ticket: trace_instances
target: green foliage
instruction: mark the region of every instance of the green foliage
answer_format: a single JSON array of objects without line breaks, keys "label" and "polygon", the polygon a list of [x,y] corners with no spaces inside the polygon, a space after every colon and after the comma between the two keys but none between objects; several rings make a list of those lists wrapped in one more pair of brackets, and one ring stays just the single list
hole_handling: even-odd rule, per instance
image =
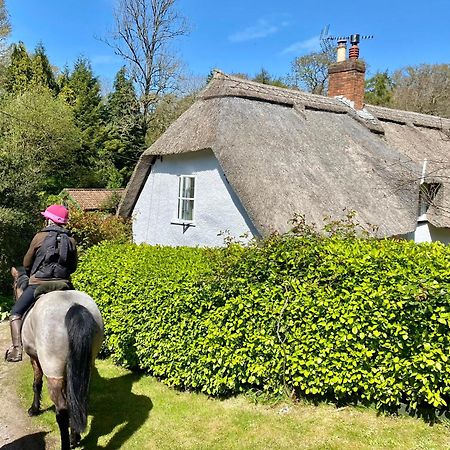
[{"label": "green foliage", "polygon": [[266,69],[262,68],[261,68],[260,72],[256,74],[253,80],[260,83],[265,84],[271,85],[283,88],[288,88],[289,86],[280,78],[276,78],[271,75]]},{"label": "green foliage", "polygon": [[325,40],[321,40],[320,43],[321,50],[311,52],[295,58],[291,63],[290,84],[295,87],[315,94],[326,95],[328,87],[328,68],[335,60],[335,50],[330,41]]},{"label": "green foliage", "polygon": [[12,265],[21,265],[23,256],[29,243],[28,237],[31,239],[34,230],[33,223],[29,215],[17,209],[11,208],[0,207],[0,292],[6,292],[10,290],[12,281],[9,271]]},{"label": "green foliage", "polygon": [[178,117],[190,107],[195,100],[195,94],[182,97],[179,97],[175,95],[166,95],[162,97],[150,117],[150,124],[146,136],[146,145],[149,146],[155,142]]},{"label": "green foliage", "polygon": [[32,70],[31,83],[36,86],[40,86],[47,87],[55,93],[57,93],[58,87],[56,82],[53,68],[51,66],[43,45],[40,42],[37,46],[31,60],[31,66]]},{"label": "green foliage", "polygon": [[43,44],[38,44],[35,50],[34,54],[29,54],[22,41],[17,44],[13,44],[9,64],[2,74],[2,83],[6,92],[14,94],[21,94],[31,88],[40,87],[45,87],[56,93],[58,88],[53,71],[47,56]]},{"label": "green foliage", "polygon": [[0,294],[0,321],[6,320],[9,316],[12,305],[12,296],[10,295],[6,295]]},{"label": "green foliage", "polygon": [[105,240],[125,243],[131,241],[131,224],[130,220],[112,215],[109,211],[101,211],[87,212],[72,206],[70,209],[70,220],[67,228],[73,233],[80,251],[91,247]]},{"label": "green foliage", "polygon": [[19,42],[18,44],[13,44],[10,59],[10,63],[3,75],[2,85],[6,92],[13,93],[23,93],[29,85],[32,77],[32,71],[31,58],[27,51],[23,42]]},{"label": "green foliage", "polygon": [[390,106],[394,87],[392,80],[387,71],[382,73],[378,71],[373,77],[366,80],[365,87],[365,102],[372,105]]},{"label": "green foliage", "polygon": [[129,179],[140,155],[144,148],[144,129],[142,121],[142,117],[132,81],[126,77],[126,72],[124,67],[117,73],[114,84],[114,91],[108,96],[106,105],[107,123],[103,131],[104,134],[103,145],[100,155],[102,159],[106,163],[104,169],[106,177],[108,180],[107,187],[111,188],[125,186]]},{"label": "green foliage", "polygon": [[7,98],[2,105],[3,113],[0,117],[1,141],[0,160],[0,205],[5,206],[12,206],[32,212],[36,205],[36,197],[39,191],[58,192],[63,187],[67,180],[76,174],[78,165],[77,152],[80,147],[80,135],[74,124],[72,111],[63,101],[56,99],[48,89],[43,87],[36,87],[14,97]]},{"label": "green foliage", "polygon": [[354,238],[344,232],[326,239],[308,232],[301,236],[274,236],[263,243],[245,248],[235,244],[219,250],[104,244],[87,252],[75,277],[76,286],[90,293],[100,305],[106,324],[106,345],[115,360],[129,367],[139,367],[175,386],[202,391],[212,395],[226,395],[252,390],[272,393],[293,392],[300,396],[331,399],[337,402],[356,400],[376,404],[379,408],[396,409],[402,401],[412,408],[427,405],[437,409],[446,408],[450,395],[450,366],[447,362],[450,348],[450,251],[442,244],[417,245],[411,242]]},{"label": "green foliage", "polygon": [[60,100],[56,99],[47,88],[37,87],[22,94],[4,100],[0,117],[0,206],[0,289],[10,285],[9,267],[13,264],[21,264],[23,255],[35,230],[36,221],[39,217],[40,198],[50,192],[58,192],[77,169],[74,153],[79,146],[79,135],[74,125],[70,108]]},{"label": "green foliage", "polygon": [[66,70],[59,78],[60,93],[60,97],[72,107],[75,124],[81,133],[81,147],[78,148],[77,159],[82,168],[78,175],[78,180],[75,181],[74,185],[95,186],[103,186],[102,176],[97,175],[100,163],[99,151],[102,145],[103,137],[102,133],[103,117],[104,112],[100,92],[100,85],[99,81],[93,74],[92,69],[88,60],[84,58],[79,58],[75,63],[73,71],[71,73]]}]

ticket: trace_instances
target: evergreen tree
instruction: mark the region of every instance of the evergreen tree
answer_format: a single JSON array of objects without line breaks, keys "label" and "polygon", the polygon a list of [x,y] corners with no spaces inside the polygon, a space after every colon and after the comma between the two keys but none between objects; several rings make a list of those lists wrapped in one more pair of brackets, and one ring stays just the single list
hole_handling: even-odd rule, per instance
[{"label": "evergreen tree", "polygon": [[252,81],[255,81],[264,84],[271,85],[279,87],[286,88],[288,87],[286,83],[284,83],[282,79],[273,77],[272,76],[265,68],[261,68],[260,72],[256,74]]},{"label": "evergreen tree", "polygon": [[386,71],[382,73],[378,72],[371,78],[366,81],[365,102],[372,105],[390,106],[392,98],[393,88],[393,84],[392,80]]},{"label": "evergreen tree", "polygon": [[99,162],[99,151],[102,145],[102,138],[103,112],[102,99],[100,93],[100,84],[97,78],[93,74],[89,61],[84,58],[79,58],[75,63],[72,73],[64,71],[59,80],[60,97],[64,99],[68,104],[72,106],[76,125],[81,132],[82,138],[82,144],[78,156],[78,160],[85,169],[79,172],[79,179],[76,183],[85,187],[94,186],[101,186],[106,183],[97,177],[97,166]]},{"label": "evergreen tree", "polygon": [[133,83],[126,75],[126,69],[123,67],[117,72],[114,83],[114,91],[108,96],[106,108],[107,112],[107,124],[105,127],[105,138],[101,152],[105,165],[105,169],[108,179],[108,187],[118,187],[126,184],[130,177],[136,163],[144,147],[145,133],[143,124],[143,120]]},{"label": "evergreen tree", "polygon": [[31,58],[27,51],[23,42],[19,42],[18,44],[13,44],[10,58],[10,62],[4,74],[4,78],[3,85],[6,91],[15,94],[17,94],[25,92],[29,86],[33,73]]},{"label": "evergreen tree", "polygon": [[54,73],[47,56],[43,45],[41,43],[37,45],[34,53],[31,58],[31,68],[32,70],[31,83],[37,86],[42,86],[47,87],[51,90],[56,93],[58,88],[55,78]]}]

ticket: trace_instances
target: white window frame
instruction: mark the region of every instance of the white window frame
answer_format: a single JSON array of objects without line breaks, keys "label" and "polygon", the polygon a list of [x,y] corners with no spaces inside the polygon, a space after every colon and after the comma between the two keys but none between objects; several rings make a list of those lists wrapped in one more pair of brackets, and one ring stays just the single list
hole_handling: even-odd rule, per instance
[{"label": "white window frame", "polygon": [[[178,189],[177,206],[177,210],[176,219],[171,223],[188,224],[194,224],[195,222],[196,197],[197,179],[195,175],[178,175]],[[192,178],[194,181],[194,190],[193,197],[186,197],[182,196],[183,180],[187,178]],[[193,202],[192,215],[192,220],[182,218],[182,204],[184,200],[189,200]]]}]

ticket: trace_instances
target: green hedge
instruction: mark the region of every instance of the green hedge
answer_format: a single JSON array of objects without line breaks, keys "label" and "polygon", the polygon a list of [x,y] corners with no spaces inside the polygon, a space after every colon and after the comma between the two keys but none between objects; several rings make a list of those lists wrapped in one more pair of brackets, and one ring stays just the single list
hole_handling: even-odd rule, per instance
[{"label": "green hedge", "polygon": [[228,395],[255,389],[276,393],[292,388],[299,396],[310,396],[338,401],[358,400],[391,409],[405,402],[412,409],[422,405],[445,410],[450,397],[450,329],[450,249],[440,244],[417,245],[411,242],[337,237],[324,239],[310,235],[306,237],[274,237],[261,244],[244,248],[234,245],[218,250],[103,244],[88,251],[75,277],[76,286],[92,295],[101,307],[106,324],[106,346],[116,361],[128,367],[143,369],[177,387],[202,391],[211,395]]}]

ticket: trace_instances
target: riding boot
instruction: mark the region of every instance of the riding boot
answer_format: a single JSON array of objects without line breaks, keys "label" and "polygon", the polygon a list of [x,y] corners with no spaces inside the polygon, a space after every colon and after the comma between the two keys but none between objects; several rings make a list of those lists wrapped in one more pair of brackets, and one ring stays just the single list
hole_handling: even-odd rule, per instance
[{"label": "riding boot", "polygon": [[22,317],[18,315],[14,315],[10,317],[10,325],[12,341],[12,345],[7,351],[5,356],[5,360],[9,362],[17,362],[22,360],[22,346],[21,337]]}]

